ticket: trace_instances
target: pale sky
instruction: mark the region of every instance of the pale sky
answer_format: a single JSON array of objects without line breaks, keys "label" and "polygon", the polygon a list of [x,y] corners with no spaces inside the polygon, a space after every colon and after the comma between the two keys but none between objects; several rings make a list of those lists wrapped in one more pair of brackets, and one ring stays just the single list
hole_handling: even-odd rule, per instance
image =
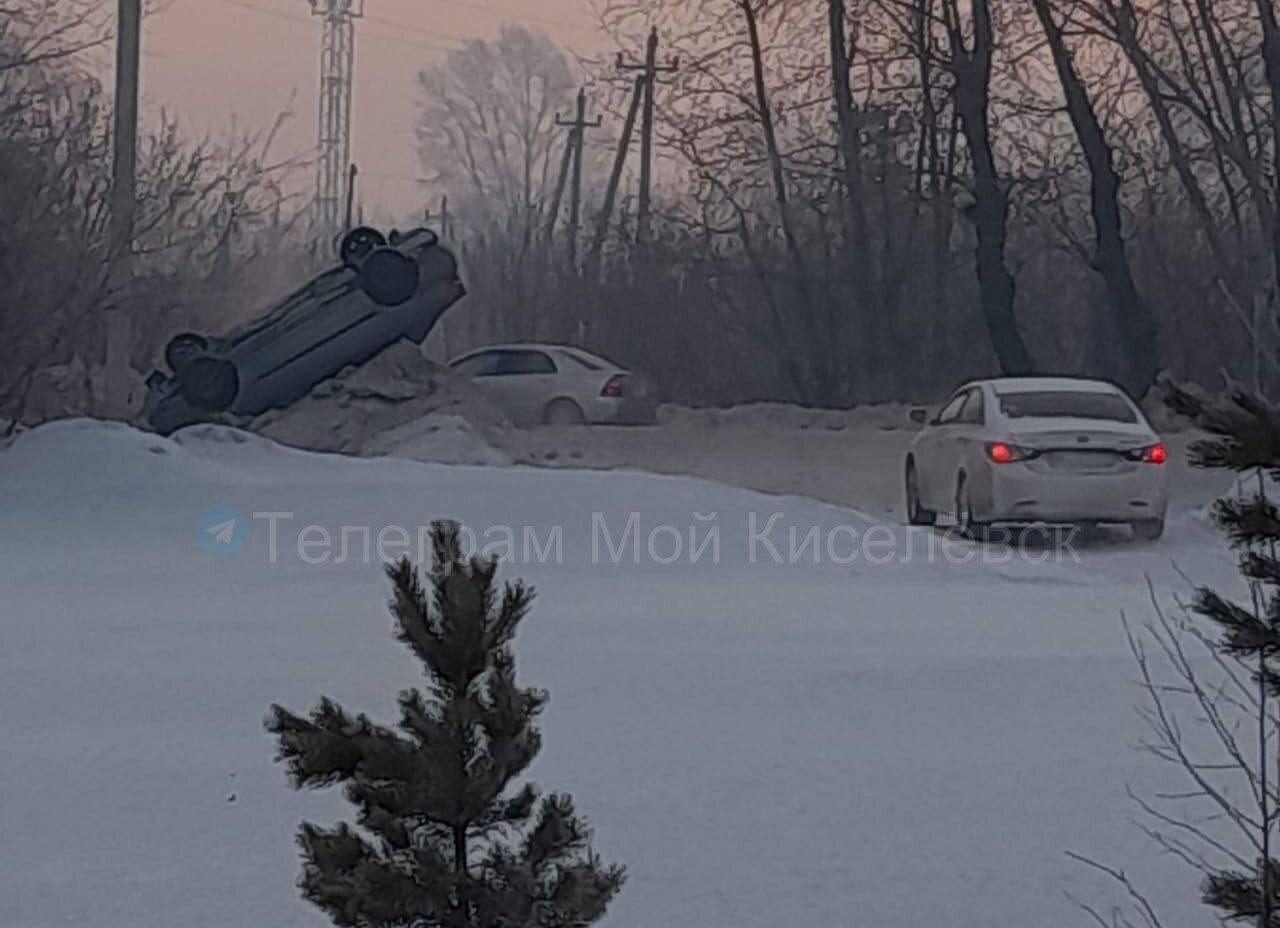
[{"label": "pale sky", "polygon": [[[144,108],[153,115],[163,106],[193,132],[218,134],[234,122],[243,128],[268,128],[296,92],[293,117],[281,132],[275,154],[314,152],[321,21],[311,17],[308,0],[164,0],[158,11],[144,21],[142,89]],[[503,22],[517,23],[546,32],[557,42],[583,54],[596,54],[604,45],[585,0],[366,0],[365,18],[357,23],[353,112],[353,157],[361,171],[360,192],[370,220],[417,215],[423,194],[414,181],[419,172],[412,129],[415,113],[415,73],[423,66],[440,60],[460,39],[493,36]]]}]

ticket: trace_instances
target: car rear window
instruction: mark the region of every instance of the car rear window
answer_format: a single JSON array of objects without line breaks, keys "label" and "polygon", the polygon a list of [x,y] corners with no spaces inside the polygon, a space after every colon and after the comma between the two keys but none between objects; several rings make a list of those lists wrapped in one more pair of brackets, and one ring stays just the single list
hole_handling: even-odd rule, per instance
[{"label": "car rear window", "polygon": [[568,351],[561,351],[559,355],[575,363],[585,369],[593,371],[599,371],[604,369],[598,364],[586,357],[576,353]]},{"label": "car rear window", "polygon": [[1136,413],[1124,397],[1114,393],[1080,391],[1031,391],[999,394],[999,402],[1002,413],[1009,418],[1068,418],[1097,419],[1128,423],[1137,422]]}]

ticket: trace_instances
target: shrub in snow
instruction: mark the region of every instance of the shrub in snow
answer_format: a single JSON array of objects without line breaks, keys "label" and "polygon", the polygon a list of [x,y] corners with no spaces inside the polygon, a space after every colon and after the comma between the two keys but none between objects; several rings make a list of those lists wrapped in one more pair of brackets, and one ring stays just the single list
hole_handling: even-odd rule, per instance
[{"label": "shrub in snow", "polygon": [[[1170,407],[1212,435],[1191,445],[1190,460],[1194,466],[1234,471],[1238,496],[1217,501],[1211,514],[1236,551],[1249,595],[1237,600],[1202,586],[1187,609],[1210,622],[1211,631],[1169,618],[1157,606],[1157,620],[1146,627],[1152,648],[1130,636],[1150,706],[1143,711],[1155,737],[1147,746],[1158,757],[1180,768],[1193,784],[1186,793],[1165,793],[1153,804],[1140,800],[1150,834],[1160,845],[1201,871],[1203,900],[1219,911],[1220,920],[1280,928],[1280,876],[1275,833],[1279,810],[1275,750],[1280,674],[1280,517],[1271,480],[1280,469],[1280,409],[1239,389],[1219,400],[1189,391],[1165,379],[1162,385]],[[1123,872],[1102,868],[1126,884],[1150,924],[1156,924],[1150,903],[1137,894]],[[1161,659],[1176,675],[1171,681],[1157,677],[1152,667]]]},{"label": "shrub in snow", "polygon": [[463,558],[456,524],[439,522],[433,527],[434,561],[427,591],[407,559],[389,568],[396,635],[425,665],[429,690],[400,693],[400,720],[387,728],[323,698],[307,719],[274,705],[266,725],[276,736],[295,788],[342,785],[359,814],[356,823],[327,828],[305,823],[298,837],[305,863],[299,883],[304,895],[340,926],[483,928],[510,926],[585,926],[599,919],[623,882],[622,868],[604,865],[588,846],[590,834],[567,795],[540,796],[533,785],[511,788],[541,747],[534,721],[546,701],[545,692],[517,687],[511,643],[518,625],[529,609],[533,592],[519,583],[497,588],[495,561]]}]

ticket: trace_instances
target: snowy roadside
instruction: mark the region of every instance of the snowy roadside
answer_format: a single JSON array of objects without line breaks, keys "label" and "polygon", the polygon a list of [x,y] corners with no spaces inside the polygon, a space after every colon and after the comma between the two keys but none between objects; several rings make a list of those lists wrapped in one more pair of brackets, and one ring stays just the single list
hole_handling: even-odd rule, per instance
[{"label": "snowy roadside", "polygon": [[[1146,615],[1148,575],[1166,597],[1183,586],[1172,565],[1231,590],[1231,560],[1213,534],[1187,511],[1175,513],[1167,539],[1150,547],[1107,535],[1068,560],[901,557],[934,535],[884,523],[880,540],[899,556],[877,561],[850,546],[871,527],[862,513],[797,497],[764,496],[708,480],[627,472],[446,466],[303,453],[217,427],[165,440],[119,426],[80,420],[32,430],[0,454],[3,514],[0,643],[0,783],[6,839],[0,846],[0,890],[15,928],[84,923],[115,927],[324,924],[296,895],[293,829],[303,816],[329,822],[346,812],[338,796],[290,793],[260,722],[270,700],[303,707],[324,693],[385,719],[397,688],[415,682],[413,662],[389,636],[380,566],[357,546],[393,525],[412,529],[446,515],[476,527],[527,526],[541,544],[563,526],[560,557],[527,556],[504,572],[531,580],[542,594],[519,645],[523,679],[552,691],[535,779],[571,791],[598,830],[595,847],[632,874],[607,924],[747,927],[849,923],[908,928],[921,924],[1078,926],[1081,916],[1062,894],[1106,899],[1109,889],[1063,856],[1068,848],[1120,863],[1168,902],[1169,926],[1193,925],[1201,913],[1194,883],[1129,824],[1125,783],[1158,783],[1159,769],[1132,748],[1143,728],[1131,710],[1138,697],[1117,614]],[[233,557],[215,557],[196,543],[201,516],[217,503],[239,512],[278,512],[279,556],[273,564],[262,518]],[[686,464],[721,462],[725,446],[670,427],[658,449]],[[669,527],[706,533],[711,512],[722,543],[671,559]],[[635,512],[640,547],[612,556]],[[791,527],[818,544],[790,559]],[[778,564],[757,535],[776,513],[768,538],[784,557]],[[791,456],[815,453],[792,435]]]},{"label": "snowy roadside", "polygon": [[[843,412],[805,409],[801,407],[760,404],[726,410],[692,410],[664,406],[659,424],[651,427],[546,427],[503,433],[504,449],[515,461],[538,466],[603,469],[628,468],[657,473],[702,477],[771,494],[794,494],[861,511],[889,521],[903,521],[903,463],[915,430],[908,426],[905,406],[893,404]],[[1231,486],[1231,477],[1192,469],[1185,462],[1187,446],[1199,436],[1180,431],[1165,435],[1171,451],[1169,467],[1174,511],[1198,509]]]}]

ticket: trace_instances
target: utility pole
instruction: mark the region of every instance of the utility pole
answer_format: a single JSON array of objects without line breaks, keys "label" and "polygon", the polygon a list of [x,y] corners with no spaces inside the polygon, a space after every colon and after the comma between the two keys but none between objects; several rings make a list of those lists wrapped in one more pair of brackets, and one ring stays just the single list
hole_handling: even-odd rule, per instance
[{"label": "utility pole", "polygon": [[449,223],[448,196],[442,194],[440,210],[435,214],[429,206],[425,208],[423,213],[425,223],[430,224],[433,220],[438,220],[439,229],[438,236],[440,240],[447,240],[447,235]]},{"label": "utility pole", "polygon": [[569,173],[574,151],[574,135],[570,133],[563,152],[551,204],[546,221],[545,237],[549,246],[553,239],[555,226],[557,222],[564,191]]},{"label": "utility pole", "polygon": [[227,209],[227,221],[218,245],[216,264],[217,272],[215,276],[221,286],[226,286],[232,261],[234,240],[238,235],[240,199],[239,194],[228,189],[224,194],[223,199]]},{"label": "utility pole", "polygon": [[644,86],[642,128],[640,183],[638,210],[637,242],[642,245],[648,241],[650,234],[650,205],[653,115],[656,78],[659,73],[672,72],[678,69],[678,59],[673,59],[669,64],[658,66],[657,60],[658,37],[656,27],[652,27],[648,38],[644,64],[629,64],[624,61],[622,53],[618,54],[617,65],[620,70],[637,70],[643,72]]},{"label": "utility pole", "polygon": [[598,261],[608,230],[609,221],[612,214],[621,177],[634,128],[636,118],[645,83],[645,77],[637,74],[630,104],[623,128],[609,179],[604,202],[601,210],[589,256],[589,263],[594,266]]},{"label": "utility pole", "polygon": [[138,119],[141,0],[119,0],[118,6],[113,138],[112,181],[110,204],[110,248],[114,261],[125,260],[131,248],[136,198],[136,162]]},{"label": "utility pole", "polygon": [[[589,122],[585,118],[586,101],[585,89],[580,88],[577,96],[576,115],[573,121],[564,120],[557,114],[556,125],[571,129],[566,151],[567,155],[571,152],[572,176],[570,192],[569,249],[569,267],[576,269],[577,263],[577,251],[580,216],[581,184],[582,165],[585,129],[599,127],[602,122],[600,116]],[[555,205],[558,212],[559,196]],[[556,217],[553,213],[552,221],[553,225]],[[563,164],[561,182],[563,184]]]},{"label": "utility pole", "polygon": [[356,195],[356,185],[358,174],[358,166],[352,162],[347,169],[346,194],[344,229],[349,231],[353,226],[353,212]]},{"label": "utility pole", "polygon": [[129,395],[129,363],[132,340],[131,318],[119,308],[119,295],[129,286],[133,274],[132,259],[136,204],[136,174],[139,96],[141,0],[118,0],[112,159],[112,178],[110,194],[107,258],[107,281],[112,306],[102,318],[104,348],[103,365],[104,379],[100,410],[111,416],[127,415]]},{"label": "utility pole", "polygon": [[319,159],[315,205],[314,226],[316,235],[327,240],[338,233],[342,219],[341,210],[347,169],[350,162],[351,107],[354,61],[354,21],[364,14],[364,0],[309,0],[312,14],[323,19],[321,54],[318,132]]}]

